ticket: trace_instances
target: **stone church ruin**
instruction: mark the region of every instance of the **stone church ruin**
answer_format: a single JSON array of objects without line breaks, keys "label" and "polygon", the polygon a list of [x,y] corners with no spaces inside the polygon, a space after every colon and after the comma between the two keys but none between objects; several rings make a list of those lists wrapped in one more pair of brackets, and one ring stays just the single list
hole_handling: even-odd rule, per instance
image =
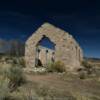
[{"label": "stone church ruin", "polygon": [[42,66],[42,67],[49,63],[53,63],[57,61],[59,61],[63,62],[66,67],[66,70],[71,70],[69,71],[75,70],[79,68],[80,68],[81,63],[83,59],[83,55],[82,50],[79,45],[72,36],[68,33],[48,23],[46,23],[42,25],[35,33],[30,36],[26,42],[25,47],[25,59],[27,68],[35,68],[35,67],[37,68],[38,66]]}]

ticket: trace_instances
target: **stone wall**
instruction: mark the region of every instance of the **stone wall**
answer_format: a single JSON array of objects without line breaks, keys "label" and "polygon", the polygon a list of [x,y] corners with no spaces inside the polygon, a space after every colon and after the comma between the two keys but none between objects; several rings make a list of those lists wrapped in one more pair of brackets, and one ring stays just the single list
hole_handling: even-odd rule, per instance
[{"label": "stone wall", "polygon": [[53,42],[56,44],[55,49],[55,60],[57,61],[61,61],[65,64],[66,68],[66,70],[70,70],[70,71],[80,68],[80,64],[83,59],[83,55],[82,50],[79,45],[72,36],[73,35],[71,35],[68,33],[48,23],[43,24],[33,35],[32,33],[32,37],[31,35],[26,42],[25,49],[25,56],[26,64],[27,68],[30,68],[35,67],[35,50],[36,45],[38,42],[43,36],[44,34],[47,38],[48,36],[51,40]]}]

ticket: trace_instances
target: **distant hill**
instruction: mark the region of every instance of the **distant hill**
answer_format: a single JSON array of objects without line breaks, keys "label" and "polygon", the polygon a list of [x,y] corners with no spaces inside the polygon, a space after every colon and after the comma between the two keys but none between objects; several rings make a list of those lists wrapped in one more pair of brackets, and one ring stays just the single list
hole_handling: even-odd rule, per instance
[{"label": "distant hill", "polygon": [[95,66],[100,67],[100,58],[83,58],[90,63]]},{"label": "distant hill", "polygon": [[100,58],[86,58],[86,57],[83,59],[93,62],[99,62],[100,64]]}]

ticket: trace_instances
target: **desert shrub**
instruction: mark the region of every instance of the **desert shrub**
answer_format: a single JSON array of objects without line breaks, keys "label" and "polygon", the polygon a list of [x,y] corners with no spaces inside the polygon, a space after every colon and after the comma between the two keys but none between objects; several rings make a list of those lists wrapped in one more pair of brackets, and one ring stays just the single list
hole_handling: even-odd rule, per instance
[{"label": "desert shrub", "polygon": [[10,100],[8,99],[9,97],[9,92],[10,94],[8,86],[9,82],[8,80],[1,79],[0,82],[0,100]]},{"label": "desert shrub", "polygon": [[50,72],[64,72],[65,70],[65,65],[60,61],[56,61],[58,62],[50,63],[47,65],[47,71]]},{"label": "desert shrub", "polygon": [[95,72],[95,68],[94,70],[93,65],[86,61],[83,61],[82,64],[84,66],[84,70],[86,70],[88,75],[90,75]]},{"label": "desert shrub", "polygon": [[13,59],[13,64],[20,64],[20,58],[18,57],[13,57],[12,61]]},{"label": "desert shrub", "polygon": [[6,76],[9,80],[9,88],[12,90],[16,88],[18,87],[16,86],[20,86],[23,82],[24,84],[25,80],[22,69],[20,67],[16,66],[15,67],[13,66],[9,68],[9,71],[8,69],[5,75],[6,75]]},{"label": "desert shrub", "polygon": [[13,65],[21,65],[19,66],[23,68],[27,66],[26,65],[24,58],[16,57],[15,57],[11,60],[13,60]]},{"label": "desert shrub", "polygon": [[5,64],[1,66],[0,73],[0,100],[12,100],[9,94],[11,93],[9,92],[11,92],[16,89],[17,89],[17,87],[21,85],[21,84],[25,82],[25,77],[24,77],[22,68],[13,64],[12,65],[10,64]]},{"label": "desert shrub", "polygon": [[22,67],[26,67],[26,63],[24,59],[25,58],[21,58],[19,59],[19,63]]},{"label": "desert shrub", "polygon": [[13,64],[18,64],[18,61],[15,59],[13,59]]},{"label": "desert shrub", "polygon": [[86,73],[82,72],[80,72],[79,77],[81,79],[85,79],[86,77]]},{"label": "desert shrub", "polygon": [[92,65],[86,61],[83,61],[82,64],[85,68],[89,69],[92,68]]}]

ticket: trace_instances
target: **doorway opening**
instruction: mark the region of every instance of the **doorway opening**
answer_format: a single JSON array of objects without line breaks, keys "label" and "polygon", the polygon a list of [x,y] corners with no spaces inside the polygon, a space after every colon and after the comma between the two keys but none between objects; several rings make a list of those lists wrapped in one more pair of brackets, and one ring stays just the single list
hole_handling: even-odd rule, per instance
[{"label": "doorway opening", "polygon": [[36,51],[35,62],[35,66],[43,66],[47,65],[47,64],[52,62],[52,64],[55,60],[55,43],[52,42],[49,38],[44,35],[43,35],[42,39],[37,43],[36,47]]}]

